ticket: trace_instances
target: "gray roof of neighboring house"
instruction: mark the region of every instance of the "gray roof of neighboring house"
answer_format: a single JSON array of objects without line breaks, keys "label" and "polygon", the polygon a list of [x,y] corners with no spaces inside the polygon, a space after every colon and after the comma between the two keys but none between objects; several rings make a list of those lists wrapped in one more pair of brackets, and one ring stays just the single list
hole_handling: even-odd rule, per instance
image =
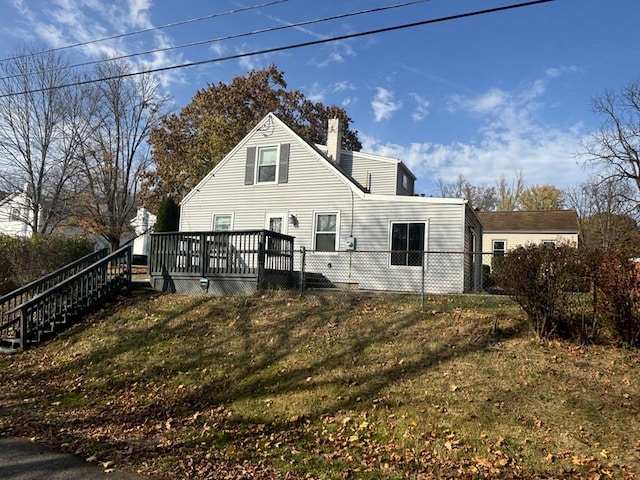
[{"label": "gray roof of neighboring house", "polygon": [[511,231],[518,232],[564,232],[579,233],[579,226],[577,214],[575,210],[545,210],[541,211],[493,211],[477,212],[486,232],[507,232]]}]

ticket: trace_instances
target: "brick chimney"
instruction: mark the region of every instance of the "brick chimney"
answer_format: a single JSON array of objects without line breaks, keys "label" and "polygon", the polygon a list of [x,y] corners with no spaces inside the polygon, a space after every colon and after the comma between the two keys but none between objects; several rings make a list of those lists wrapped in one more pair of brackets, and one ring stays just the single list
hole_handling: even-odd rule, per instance
[{"label": "brick chimney", "polygon": [[333,118],[328,120],[327,146],[328,150],[327,153],[329,158],[335,163],[339,165],[340,163],[340,153],[342,146],[342,121],[338,118]]}]

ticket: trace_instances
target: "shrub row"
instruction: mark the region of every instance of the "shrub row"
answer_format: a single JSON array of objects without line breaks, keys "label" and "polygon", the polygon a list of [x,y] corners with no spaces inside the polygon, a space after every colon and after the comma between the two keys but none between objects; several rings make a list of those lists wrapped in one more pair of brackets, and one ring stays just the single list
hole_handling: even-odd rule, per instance
[{"label": "shrub row", "polygon": [[494,262],[495,277],[497,284],[523,308],[536,335],[543,339],[561,338],[572,339],[580,342],[615,343],[637,348],[640,344],[640,264],[634,261],[629,252],[622,248],[598,249],[575,248],[565,245],[556,248],[536,245],[527,245],[511,251]]},{"label": "shrub row", "polygon": [[93,251],[94,244],[85,238],[77,236],[73,237],[46,235],[35,235],[29,238],[19,238],[0,235],[0,295],[26,284],[59,268]]}]

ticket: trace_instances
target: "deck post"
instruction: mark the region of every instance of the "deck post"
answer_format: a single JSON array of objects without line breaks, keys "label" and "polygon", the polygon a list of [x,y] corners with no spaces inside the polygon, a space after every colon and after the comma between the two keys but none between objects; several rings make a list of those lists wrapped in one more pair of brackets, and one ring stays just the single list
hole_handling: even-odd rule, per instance
[{"label": "deck post", "polygon": [[264,279],[265,269],[265,261],[266,251],[265,247],[266,231],[258,232],[258,257],[257,282],[257,289],[261,288]]},{"label": "deck post", "polygon": [[205,278],[206,274],[207,247],[206,238],[207,236],[205,232],[201,232],[199,242],[199,258],[200,274],[200,278]]},{"label": "deck post", "polygon": [[27,308],[23,306],[20,310],[20,349],[24,352],[26,349],[27,341],[26,337],[27,333]]}]

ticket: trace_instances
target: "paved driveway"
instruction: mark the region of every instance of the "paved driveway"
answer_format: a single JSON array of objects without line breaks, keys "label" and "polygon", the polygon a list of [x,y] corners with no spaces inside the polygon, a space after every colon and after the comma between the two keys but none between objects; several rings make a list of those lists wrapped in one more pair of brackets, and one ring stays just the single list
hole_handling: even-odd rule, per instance
[{"label": "paved driveway", "polygon": [[55,451],[24,439],[12,438],[0,438],[0,479],[5,480],[90,480],[99,479],[122,480],[147,480],[151,478],[135,475],[130,473],[117,471],[105,473],[99,464],[87,462],[76,456]]}]

